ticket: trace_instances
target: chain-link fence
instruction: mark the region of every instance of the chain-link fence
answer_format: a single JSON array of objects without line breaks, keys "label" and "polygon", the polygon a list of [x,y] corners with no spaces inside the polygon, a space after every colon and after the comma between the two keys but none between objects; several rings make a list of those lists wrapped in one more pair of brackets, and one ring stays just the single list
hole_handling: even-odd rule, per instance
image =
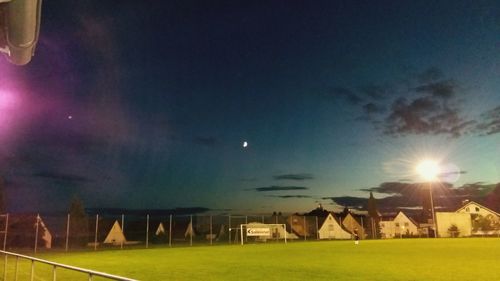
[{"label": "chain-link fence", "polygon": [[[69,215],[47,215],[39,214],[23,215],[12,214],[8,215],[0,215],[0,242],[5,250],[17,251],[21,250],[30,251],[52,250],[63,251],[97,250],[107,248],[145,248],[162,246],[167,247],[227,244],[240,244],[241,234],[241,225],[254,224],[254,225],[277,224],[284,225],[288,242],[315,240],[320,239],[320,229],[324,219],[313,216],[290,215],[286,216],[280,214],[268,216],[248,215],[142,215],[134,214],[112,215]],[[279,242],[285,235],[276,235],[264,241],[269,242]]]}]

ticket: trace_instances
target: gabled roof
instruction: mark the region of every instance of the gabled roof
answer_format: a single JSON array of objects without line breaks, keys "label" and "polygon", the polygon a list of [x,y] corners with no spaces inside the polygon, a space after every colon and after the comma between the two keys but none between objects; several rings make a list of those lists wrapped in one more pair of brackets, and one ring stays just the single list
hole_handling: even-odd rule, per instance
[{"label": "gabled roof", "polygon": [[[109,218],[103,218],[99,217],[97,228],[97,242],[100,242],[104,241],[109,232],[112,228],[114,223],[119,221],[118,220]],[[89,241],[93,242],[95,238],[96,226],[96,220],[94,219],[90,219],[88,225]]]},{"label": "gabled roof", "polygon": [[318,227],[321,228],[329,216],[332,216],[333,220],[334,220],[340,225],[339,219],[334,212],[329,212],[327,216],[323,217],[318,217]]},{"label": "gabled roof", "polygon": [[404,212],[400,211],[398,213],[394,219],[401,213],[404,217],[405,217],[412,223],[416,226],[418,227],[419,225],[419,223],[418,223],[412,218],[406,215]]},{"label": "gabled roof", "polygon": [[108,233],[106,237],[103,242],[104,243],[111,243],[113,244],[118,243],[122,243],[126,242],[126,238],[125,237],[118,221],[115,221],[111,229]]},{"label": "gabled roof", "polygon": [[416,220],[409,216],[407,214],[402,211],[397,211],[399,212],[395,215],[391,216],[384,216],[381,218],[381,222],[394,221],[394,220],[400,213],[404,215],[408,220],[416,226],[417,226],[418,228],[419,224]]},{"label": "gabled roof", "polygon": [[466,209],[468,207],[472,205],[476,205],[479,206],[484,209],[494,214],[499,217],[500,217],[500,214],[474,201],[469,201],[469,202],[458,209],[454,212],[459,212]]},{"label": "gabled roof", "polygon": [[342,217],[342,224],[343,224],[347,217],[351,217],[360,227],[361,225],[361,219],[366,217],[363,215],[356,214],[350,213],[346,214],[346,215]]}]

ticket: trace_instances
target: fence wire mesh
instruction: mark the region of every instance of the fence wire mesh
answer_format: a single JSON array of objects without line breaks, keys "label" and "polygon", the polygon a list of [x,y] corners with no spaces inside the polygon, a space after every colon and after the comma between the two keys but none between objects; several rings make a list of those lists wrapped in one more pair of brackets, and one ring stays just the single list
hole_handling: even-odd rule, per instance
[{"label": "fence wire mesh", "polygon": [[[315,216],[287,215],[276,214],[270,215],[235,215],[137,214],[114,214],[72,215],[68,214],[56,215],[33,214],[25,215],[10,214],[12,215],[0,215],[0,243],[4,242],[4,250],[42,251],[55,250],[71,251],[134,248],[166,247],[232,244],[239,244],[242,236],[241,225],[248,225],[277,224],[284,225],[288,242],[317,240],[321,238],[320,229],[324,219]],[[251,241],[279,242],[285,235],[276,235],[268,239],[255,239]],[[349,225],[341,227],[348,232]],[[342,220],[338,218],[338,223],[342,225]]]}]

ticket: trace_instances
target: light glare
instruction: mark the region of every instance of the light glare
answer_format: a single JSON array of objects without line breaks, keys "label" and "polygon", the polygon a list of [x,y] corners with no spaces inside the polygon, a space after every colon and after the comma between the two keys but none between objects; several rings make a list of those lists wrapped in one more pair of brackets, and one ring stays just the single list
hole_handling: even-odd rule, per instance
[{"label": "light glare", "polygon": [[416,167],[417,172],[421,177],[427,181],[429,181],[436,180],[437,176],[440,172],[440,170],[439,166],[435,161],[429,160],[425,160],[418,164],[417,169]]}]

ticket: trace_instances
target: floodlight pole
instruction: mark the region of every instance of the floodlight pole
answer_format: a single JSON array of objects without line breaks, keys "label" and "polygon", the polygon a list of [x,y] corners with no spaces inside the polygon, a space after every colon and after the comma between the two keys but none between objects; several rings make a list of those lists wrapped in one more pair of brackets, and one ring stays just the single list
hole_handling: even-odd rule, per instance
[{"label": "floodlight pole", "polygon": [[429,181],[429,189],[430,199],[431,207],[432,219],[434,230],[434,238],[437,238],[437,226],[435,218],[435,212],[433,199],[432,188],[432,183],[433,182]]}]

